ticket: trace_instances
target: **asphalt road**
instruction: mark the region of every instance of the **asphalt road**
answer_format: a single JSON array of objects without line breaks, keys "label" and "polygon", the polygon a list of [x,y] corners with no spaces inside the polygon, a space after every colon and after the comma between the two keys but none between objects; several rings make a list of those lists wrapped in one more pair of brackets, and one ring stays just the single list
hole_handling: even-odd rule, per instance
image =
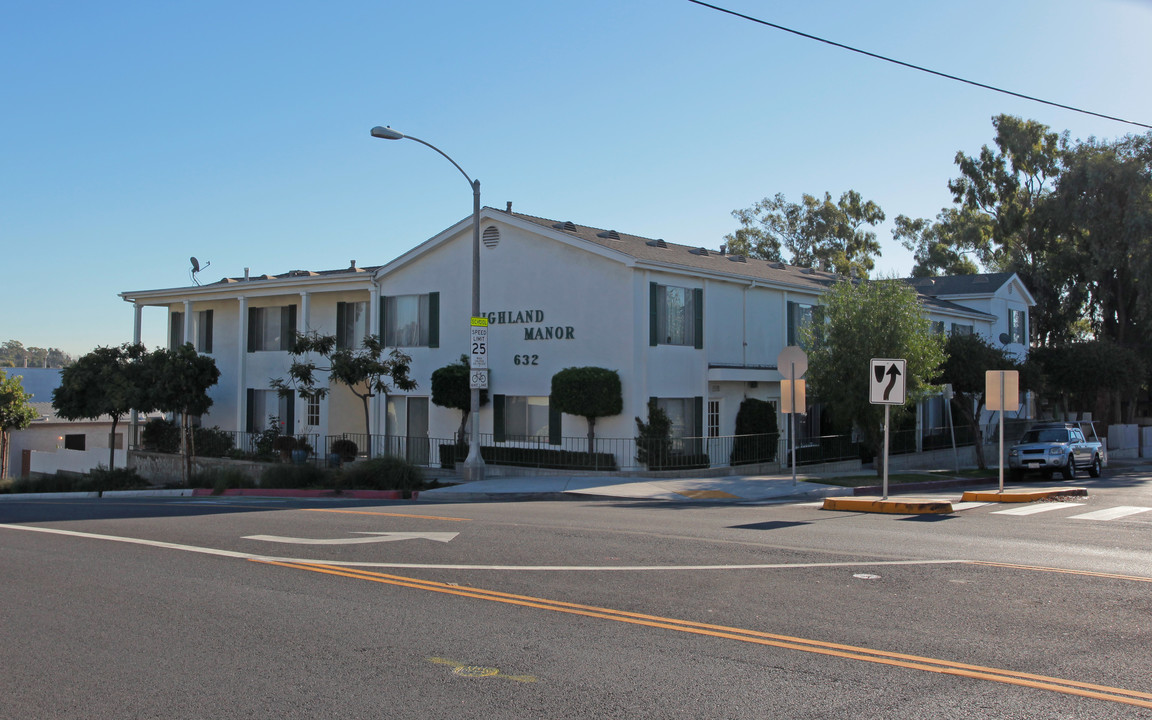
[{"label": "asphalt road", "polygon": [[1029,514],[1006,514],[1000,505],[969,506],[945,517],[834,513],[809,505],[725,505],[584,501],[456,504],[164,499],[0,502],[0,718],[1152,718],[1152,477],[1119,471],[1092,483],[1089,498],[1029,505]]}]

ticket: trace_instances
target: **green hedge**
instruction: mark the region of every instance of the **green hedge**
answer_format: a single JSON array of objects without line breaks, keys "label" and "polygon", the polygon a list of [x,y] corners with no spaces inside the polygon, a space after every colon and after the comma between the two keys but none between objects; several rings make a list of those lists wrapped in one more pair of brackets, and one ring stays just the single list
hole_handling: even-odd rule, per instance
[{"label": "green hedge", "polygon": [[[485,462],[490,464],[553,469],[592,470],[618,471],[615,456],[610,453],[589,453],[556,449],[491,446],[481,446],[481,456]],[[458,462],[463,462],[467,456],[467,446],[448,444],[441,444],[439,450],[441,467],[452,468]]]}]

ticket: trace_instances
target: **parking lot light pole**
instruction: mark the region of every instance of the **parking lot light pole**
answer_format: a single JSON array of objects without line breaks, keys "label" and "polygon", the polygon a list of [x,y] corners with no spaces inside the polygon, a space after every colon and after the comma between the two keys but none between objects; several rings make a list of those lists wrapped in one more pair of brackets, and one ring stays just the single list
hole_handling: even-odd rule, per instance
[{"label": "parking lot light pole", "polygon": [[[408,139],[429,147],[446,159],[465,177],[473,191],[472,295],[471,317],[479,317],[480,311],[480,182],[471,178],[451,157],[430,143],[387,127],[376,126],[370,131],[373,137],[390,140]],[[483,480],[485,475],[485,467],[480,450],[479,415],[480,401],[480,388],[471,388],[470,410],[472,417],[471,440],[468,454],[464,464],[465,481]]]}]

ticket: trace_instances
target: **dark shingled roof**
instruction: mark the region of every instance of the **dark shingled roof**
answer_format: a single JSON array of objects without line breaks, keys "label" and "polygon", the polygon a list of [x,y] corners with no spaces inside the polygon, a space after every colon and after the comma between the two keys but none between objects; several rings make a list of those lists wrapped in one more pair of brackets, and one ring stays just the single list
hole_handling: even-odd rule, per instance
[{"label": "dark shingled roof", "polygon": [[690,269],[721,273],[733,276],[795,286],[799,289],[809,289],[821,293],[845,277],[833,273],[721,253],[717,250],[686,246],[627,233],[563,222],[512,212],[512,216],[625,254],[640,260],[677,265]]},{"label": "dark shingled roof", "polygon": [[937,297],[946,296],[958,296],[978,294],[991,294],[1004,285],[1015,274],[1010,272],[991,273],[923,278],[908,278],[904,281],[914,286],[920,294]]}]

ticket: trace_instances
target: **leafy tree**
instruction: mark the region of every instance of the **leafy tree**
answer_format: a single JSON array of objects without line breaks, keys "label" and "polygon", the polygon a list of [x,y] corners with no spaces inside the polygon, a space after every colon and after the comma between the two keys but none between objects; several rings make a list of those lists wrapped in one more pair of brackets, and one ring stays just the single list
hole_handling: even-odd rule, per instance
[{"label": "leafy tree", "polygon": [[1136,394],[1147,378],[1147,366],[1137,352],[1105,339],[1101,340],[1066,344],[1049,348],[1034,348],[1030,354],[1029,363],[1038,367],[1043,376],[1046,395],[1065,412],[1077,411],[1093,408],[1100,398],[1107,398],[1114,412],[1112,421],[1120,423],[1123,419],[1119,412],[1122,400],[1128,400],[1130,416]]},{"label": "leafy tree", "polygon": [[[984,453],[979,421],[985,404],[986,370],[1022,370],[1010,355],[1001,348],[992,345],[979,335],[953,333],[945,341],[946,359],[943,364],[940,382],[951,384],[954,392],[954,404],[976,440],[975,447],[977,463],[980,469],[987,469]],[[1026,381],[1021,383],[1025,387],[1029,386]]]},{"label": "leafy tree", "polygon": [[667,463],[671,447],[671,421],[667,414],[655,401],[650,399],[647,406],[648,416],[648,422],[643,421],[640,417],[635,417],[638,435],[636,439],[637,454],[636,458],[638,462],[647,466],[651,469],[659,469]]},{"label": "leafy tree", "polygon": [[[821,300],[826,324],[822,332],[810,327],[804,331],[810,344],[808,380],[812,393],[829,412],[835,422],[855,425],[861,431],[866,445],[874,451],[881,449],[884,409],[869,402],[869,358],[902,358],[906,360],[905,395],[912,403],[935,389],[932,385],[944,360],[942,340],[931,333],[930,324],[913,289],[898,279],[856,282],[840,281]],[[906,406],[894,409],[897,415],[906,410]],[[877,473],[882,475],[882,463],[877,463]]]},{"label": "leafy tree", "polygon": [[866,229],[884,221],[884,212],[876,203],[864,200],[860,193],[851,190],[842,194],[838,201],[833,201],[829,192],[822,199],[805,193],[800,204],[789,203],[783,194],[761,200],[750,208],[733,211],[733,215],[741,224],[740,228],[725,237],[729,250],[734,254],[774,261],[782,260],[781,249],[787,249],[791,256],[791,264],[849,275],[867,276],[874,267],[874,258],[882,253],[874,232]]},{"label": "leafy tree", "polygon": [[771,462],[776,459],[779,441],[779,430],[775,407],[769,402],[753,398],[745,398],[740,404],[736,417],[733,449],[730,455],[732,465],[765,462]]},{"label": "leafy tree", "polygon": [[126,343],[118,347],[98,347],[61,371],[61,383],[53,392],[53,406],[60,417],[71,420],[94,419],[107,414],[113,420],[109,438],[109,470],[114,469],[116,428],[121,418],[133,409],[141,407],[143,384],[140,376],[141,360],[146,352],[143,345]]},{"label": "leafy tree", "polygon": [[1081,316],[1088,295],[1080,277],[1081,265],[1076,249],[1067,239],[1066,228],[1058,220],[1057,208],[1050,200],[1056,180],[1060,174],[1067,137],[1050,131],[1044,124],[1007,115],[994,117],[996,152],[985,145],[976,157],[957,152],[956,160],[961,176],[950,181],[949,186],[955,200],[965,213],[986,215],[988,232],[963,236],[960,246],[973,250],[985,267],[1018,273],[1038,302],[1031,312],[1033,335],[1042,346],[1067,341],[1072,337],[1076,320]]},{"label": "leafy tree", "polygon": [[54,368],[65,367],[74,361],[72,357],[57,348],[43,348],[31,347],[25,348],[21,342],[14,340],[9,340],[0,345],[0,367],[50,367]]},{"label": "leafy tree", "polygon": [[1147,279],[1152,276],[1152,132],[1144,136],[1130,136],[1113,143],[1090,139],[1070,147],[1065,154],[1065,165],[1052,198],[1056,221],[1066,228],[1076,250],[1076,265],[1090,295],[1091,319],[1098,337],[1108,338],[1125,347],[1148,347],[1152,338],[1152,290],[1148,289]]},{"label": "leafy tree", "polygon": [[894,222],[893,237],[914,253],[913,277],[974,274],[980,272],[977,264],[969,255],[975,252],[971,249],[985,244],[991,227],[988,217],[981,213],[953,208],[940,211],[935,222],[923,218],[914,220],[904,215],[898,215]]},{"label": "leafy tree", "polygon": [[[408,375],[412,358],[396,349],[391,350],[385,359],[385,347],[380,335],[367,335],[359,348],[337,348],[336,336],[312,333],[298,333],[291,353],[295,359],[290,367],[288,380],[277,378],[270,381],[271,386],[287,397],[294,388],[305,399],[322,398],[328,394],[330,388],[317,386],[316,371],[327,372],[330,380],[346,386],[362,401],[366,434],[370,434],[369,400],[378,393],[385,393],[393,386],[402,390],[412,390],[418,386]],[[327,367],[320,367],[311,356],[312,352],[327,360]]]},{"label": "leafy tree", "polygon": [[[471,409],[471,391],[469,379],[470,364],[468,355],[461,355],[459,360],[434,371],[431,376],[431,400],[435,405],[461,411],[461,421],[457,436],[459,445],[467,445],[465,429]],[[489,403],[488,390],[480,390],[480,403],[481,407]]]},{"label": "leafy tree", "polygon": [[585,417],[588,425],[588,454],[594,453],[594,432],[595,422],[598,417],[608,417],[620,414],[623,409],[621,380],[617,371],[596,367],[569,367],[558,372],[552,376],[550,404],[559,412]]},{"label": "leafy tree", "polygon": [[191,459],[195,453],[195,447],[190,447],[190,417],[205,414],[213,403],[207,392],[209,388],[217,383],[220,373],[211,357],[199,354],[190,342],[175,349],[158,349],[142,357],[140,372],[140,406],[135,409],[143,411],[158,410],[164,412],[180,413],[181,419],[181,448],[184,461],[182,465],[183,479],[186,485],[191,473]]},{"label": "leafy tree", "polygon": [[0,478],[7,478],[10,432],[27,428],[38,415],[30,404],[31,396],[24,390],[20,377],[8,378],[4,372],[0,370]]}]

